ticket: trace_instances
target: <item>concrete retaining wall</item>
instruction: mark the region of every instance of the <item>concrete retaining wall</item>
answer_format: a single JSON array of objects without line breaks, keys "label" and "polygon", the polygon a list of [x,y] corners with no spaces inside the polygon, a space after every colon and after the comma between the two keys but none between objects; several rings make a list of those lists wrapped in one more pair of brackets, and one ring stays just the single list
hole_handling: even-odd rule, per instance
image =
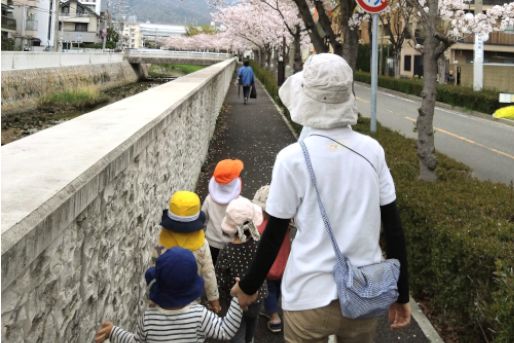
[{"label": "concrete retaining wall", "polygon": [[160,217],[172,192],[181,189],[193,190],[208,150],[209,141],[214,131],[216,119],[233,75],[236,62],[232,59],[217,64],[14,142],[1,148],[2,176],[2,226],[2,341],[11,342],[88,342],[93,340],[95,327],[105,318],[130,329],[135,329],[137,318],[144,304],[145,285],[143,273],[149,265],[152,244],[157,234]]},{"label": "concrete retaining wall", "polygon": [[88,87],[95,87],[102,90],[120,86],[137,81],[138,75],[127,61],[110,64],[101,64],[74,66],[55,68],[2,71],[1,85],[2,87],[2,103],[1,108],[4,115],[10,113],[25,111],[37,107],[39,99],[46,95],[67,90]]},{"label": "concrete retaining wall", "polygon": [[56,68],[61,67],[102,64],[108,64],[119,63],[123,61],[123,53],[87,52],[29,52],[1,51],[1,68],[2,72],[14,70],[36,69],[43,68]]}]

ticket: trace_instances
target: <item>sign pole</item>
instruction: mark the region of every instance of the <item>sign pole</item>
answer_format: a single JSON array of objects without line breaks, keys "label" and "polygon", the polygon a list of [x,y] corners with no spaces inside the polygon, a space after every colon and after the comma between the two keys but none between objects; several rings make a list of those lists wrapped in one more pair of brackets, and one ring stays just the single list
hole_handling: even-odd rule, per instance
[{"label": "sign pole", "polygon": [[371,66],[371,115],[370,130],[373,135],[377,132],[377,96],[378,74],[378,14],[371,14],[372,18],[372,43]]}]

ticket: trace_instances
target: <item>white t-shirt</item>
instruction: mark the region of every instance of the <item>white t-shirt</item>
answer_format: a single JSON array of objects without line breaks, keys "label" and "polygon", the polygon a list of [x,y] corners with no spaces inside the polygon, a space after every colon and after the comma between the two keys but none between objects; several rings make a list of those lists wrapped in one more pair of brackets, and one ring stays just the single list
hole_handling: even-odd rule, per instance
[{"label": "white t-shirt", "polygon": [[[379,262],[383,258],[379,243],[381,221],[380,214],[380,206],[391,203],[396,199],[394,183],[386,163],[384,151],[378,142],[370,137],[354,132],[351,127],[326,130],[312,129],[304,140],[310,155],[322,200],[338,244],[342,252],[356,266]],[[331,274],[336,260],[334,251],[322,220],[314,188],[311,183],[301,148],[297,142],[283,149],[278,155],[275,162],[266,210],[272,216],[283,219],[294,218],[297,230],[282,282],[283,309],[293,311],[319,308],[327,305],[337,297],[336,286]],[[333,138],[365,156],[373,164],[375,170],[364,158],[326,138],[312,135],[317,133]]]}]

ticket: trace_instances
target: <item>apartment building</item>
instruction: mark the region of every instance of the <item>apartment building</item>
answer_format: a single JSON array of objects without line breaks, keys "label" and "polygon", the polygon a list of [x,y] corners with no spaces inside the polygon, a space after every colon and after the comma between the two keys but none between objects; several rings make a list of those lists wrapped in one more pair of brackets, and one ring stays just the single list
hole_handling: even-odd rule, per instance
[{"label": "apartment building", "polygon": [[[514,92],[514,85],[511,81],[514,77],[514,26],[503,32],[492,32],[484,43],[483,48],[484,52],[483,73],[483,87],[508,92]],[[441,75],[446,75],[446,79],[440,81],[471,87],[473,87],[474,36],[470,35],[453,44],[445,53],[444,58],[440,64]],[[423,68],[422,57],[420,51],[422,41],[417,42],[414,38],[405,42],[401,55],[401,64],[400,75],[406,77],[412,77],[421,76],[423,72]],[[495,5],[502,5],[506,0],[483,0],[483,11]],[[474,13],[474,3],[470,3],[469,12]]]},{"label": "apartment building", "polygon": [[80,47],[80,44],[89,43],[101,43],[100,30],[102,27],[101,18],[99,14],[98,14],[89,7],[76,0],[68,0],[60,3],[59,32],[60,40],[64,48]]},{"label": "apartment building", "polygon": [[14,49],[19,50],[32,50],[36,47],[53,47],[55,40],[56,14],[57,0],[2,0],[2,37],[10,38],[14,38]]}]

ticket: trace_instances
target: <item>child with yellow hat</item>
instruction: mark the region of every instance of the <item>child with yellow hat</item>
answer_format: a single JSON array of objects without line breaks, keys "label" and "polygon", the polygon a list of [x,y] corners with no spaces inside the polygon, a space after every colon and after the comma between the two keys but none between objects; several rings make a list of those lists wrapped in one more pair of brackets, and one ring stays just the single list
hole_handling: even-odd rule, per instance
[{"label": "child with yellow hat", "polygon": [[206,237],[210,247],[213,263],[215,264],[220,250],[224,248],[226,244],[221,227],[221,223],[225,215],[225,212],[229,202],[239,197],[242,186],[240,175],[244,167],[243,161],[237,159],[225,159],[218,162],[209,183],[209,193],[203,203],[202,208],[206,215]]},{"label": "child with yellow hat", "polygon": [[160,224],[162,228],[159,235],[155,250],[158,257],[165,251],[174,247],[181,247],[189,250],[194,254],[198,267],[199,273],[205,281],[204,285],[205,293],[211,309],[216,312],[220,312],[219,294],[214,267],[208,243],[205,237],[205,231],[203,230],[205,223],[205,213],[200,210],[200,198],[196,193],[188,191],[177,191],[170,197],[168,209],[163,210],[162,218]]}]

